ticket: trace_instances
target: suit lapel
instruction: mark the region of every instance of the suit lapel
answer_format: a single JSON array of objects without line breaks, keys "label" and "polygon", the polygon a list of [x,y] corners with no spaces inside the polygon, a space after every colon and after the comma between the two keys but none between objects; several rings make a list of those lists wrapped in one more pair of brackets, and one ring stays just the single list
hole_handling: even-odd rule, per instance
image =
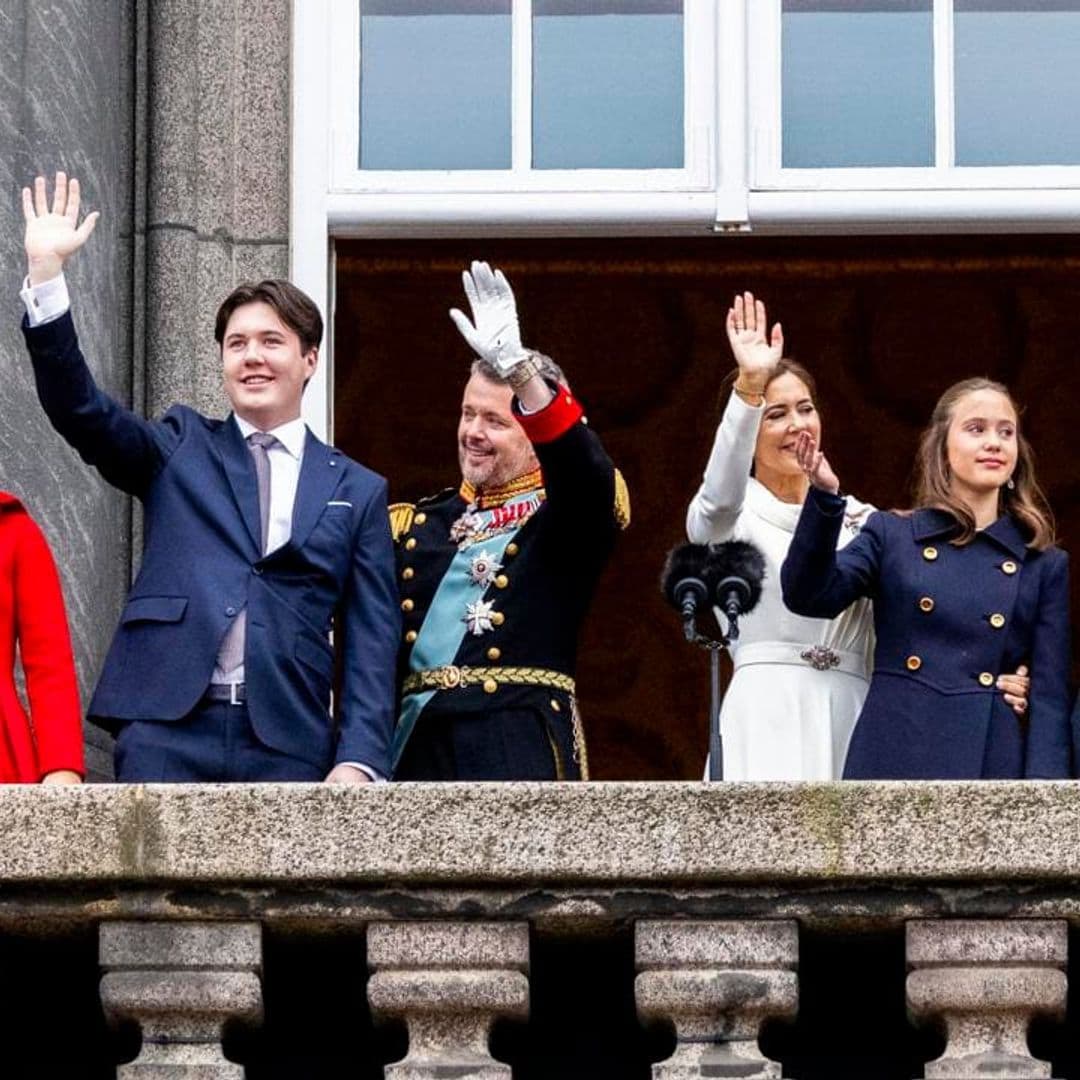
[{"label": "suit lapel", "polygon": [[344,473],[342,456],[340,452],[322,442],[308,430],[293,511],[290,544],[296,547],[302,546],[331,498]]},{"label": "suit lapel", "polygon": [[215,432],[215,444],[243,521],[257,551],[261,552],[261,528],[259,511],[257,479],[251,455],[234,417],[230,415]]}]

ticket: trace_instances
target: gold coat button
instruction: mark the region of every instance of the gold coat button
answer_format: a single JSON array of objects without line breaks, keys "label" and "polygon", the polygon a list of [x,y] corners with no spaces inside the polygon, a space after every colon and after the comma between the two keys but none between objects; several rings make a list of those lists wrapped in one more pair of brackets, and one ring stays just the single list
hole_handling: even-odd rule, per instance
[{"label": "gold coat button", "polygon": [[501,626],[505,620],[505,615],[501,612],[496,611],[491,614],[491,620],[494,626]]},{"label": "gold coat button", "polygon": [[416,630],[409,630],[405,635],[405,641],[410,644],[416,641],[418,635]]},{"label": "gold coat button", "polygon": [[935,602],[933,598],[924,596],[919,601],[919,607],[922,612],[929,613],[933,611],[935,606]]},{"label": "gold coat button", "polygon": [[414,517],[412,522],[416,525],[423,525],[427,520],[425,512],[419,512]]},{"label": "gold coat button", "polygon": [[907,669],[913,672],[918,670],[922,667],[922,662],[920,657],[916,655],[912,655],[907,658],[906,663]]},{"label": "gold coat button", "polygon": [[411,598],[407,598],[401,602],[401,609],[405,612],[411,612],[414,608],[414,602]]},{"label": "gold coat button", "polygon": [[979,683],[984,687],[991,687],[994,683],[994,676],[988,672],[982,672],[978,677]]},{"label": "gold coat button", "polygon": [[923,556],[925,560],[930,561],[936,560],[938,556],[938,550],[932,546],[928,546],[923,549]]},{"label": "gold coat button", "polygon": [[484,681],[483,686],[484,692],[488,694],[492,694],[496,692],[498,688],[497,682],[493,678],[489,678]]},{"label": "gold coat button", "polygon": [[996,629],[1002,628],[1005,624],[1006,620],[1004,615],[1000,613],[992,613],[989,619],[991,626]]},{"label": "gold coat button", "polygon": [[561,706],[557,699],[550,699],[550,706],[554,712],[561,712]]},{"label": "gold coat button", "polygon": [[415,538],[410,537],[406,542],[405,545],[406,550],[412,550],[416,548],[417,542]]},{"label": "gold coat button", "polygon": [[487,656],[490,661],[498,661],[501,657],[501,650],[496,647],[488,648]]},{"label": "gold coat button", "polygon": [[500,589],[504,589],[509,585],[509,580],[506,575],[500,574],[495,579],[494,584]]},{"label": "gold coat button", "polygon": [[1001,570],[1008,575],[1012,575],[1016,573],[1018,568],[1016,563],[1011,560],[1006,560],[1001,566]]},{"label": "gold coat button", "polygon": [[516,543],[512,542],[505,547],[505,554],[511,557],[515,556],[519,552],[519,548]]},{"label": "gold coat button", "polygon": [[402,578],[405,580],[411,580],[415,573],[413,567],[406,567],[402,572]]}]

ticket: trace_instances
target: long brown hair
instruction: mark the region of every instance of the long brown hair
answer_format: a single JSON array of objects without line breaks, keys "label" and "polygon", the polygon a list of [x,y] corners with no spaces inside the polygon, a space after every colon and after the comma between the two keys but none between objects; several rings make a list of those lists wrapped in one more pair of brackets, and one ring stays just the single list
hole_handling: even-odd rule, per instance
[{"label": "long brown hair", "polygon": [[[948,432],[956,407],[962,398],[977,391],[993,391],[1005,397],[1019,418],[1019,410],[1007,387],[984,376],[961,381],[949,387],[936,402],[931,419],[920,440],[914,487],[916,508],[933,508],[945,511],[956,520],[961,533],[950,542],[960,546],[971,541],[977,532],[974,516],[966,504],[952,494],[947,445]],[[1012,486],[1004,485],[999,492],[999,511],[1013,516],[1028,535],[1028,547],[1041,551],[1055,543],[1055,526],[1052,512],[1035,478],[1033,450],[1017,424],[1018,457],[1011,479]]]}]

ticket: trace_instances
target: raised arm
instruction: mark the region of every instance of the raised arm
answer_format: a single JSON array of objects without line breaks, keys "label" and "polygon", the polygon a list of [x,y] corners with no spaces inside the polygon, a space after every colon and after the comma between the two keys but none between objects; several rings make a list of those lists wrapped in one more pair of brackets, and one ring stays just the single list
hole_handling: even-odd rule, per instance
[{"label": "raised arm", "polygon": [[743,504],[763,412],[768,377],[783,355],[783,332],[778,322],[769,334],[765,305],[749,292],[736,296],[726,318],[727,338],[738,368],[737,378],[716,434],[701,486],[689,505],[686,524],[688,538],[695,543],[718,542],[729,538]]}]

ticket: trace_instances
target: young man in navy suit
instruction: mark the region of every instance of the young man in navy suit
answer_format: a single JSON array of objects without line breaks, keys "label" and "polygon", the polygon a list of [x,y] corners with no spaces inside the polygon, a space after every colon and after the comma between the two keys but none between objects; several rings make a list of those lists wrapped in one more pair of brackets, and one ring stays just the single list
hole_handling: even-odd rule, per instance
[{"label": "young man in navy suit", "polygon": [[[210,419],[178,404],[154,422],[135,415],[98,389],[79,349],[62,270],[94,230],[96,212],[79,224],[79,183],[58,172],[51,209],[42,176],[23,192],[28,273],[22,295],[28,312],[23,324],[41,403],[57,431],[113,485],[141,499],[145,516],[143,556],[90,706],[91,719],[116,734],[116,776],[121,781],[223,781],[322,780],[357,783],[388,777],[400,619],[384,480],[317,439],[300,420],[302,391],[316,368],[323,321],[311,298],[284,280],[241,285],[221,304],[216,323],[225,390],[234,410],[226,420]],[[335,641],[343,671],[336,726],[328,712],[335,660],[329,634],[335,615],[341,618]]]}]

